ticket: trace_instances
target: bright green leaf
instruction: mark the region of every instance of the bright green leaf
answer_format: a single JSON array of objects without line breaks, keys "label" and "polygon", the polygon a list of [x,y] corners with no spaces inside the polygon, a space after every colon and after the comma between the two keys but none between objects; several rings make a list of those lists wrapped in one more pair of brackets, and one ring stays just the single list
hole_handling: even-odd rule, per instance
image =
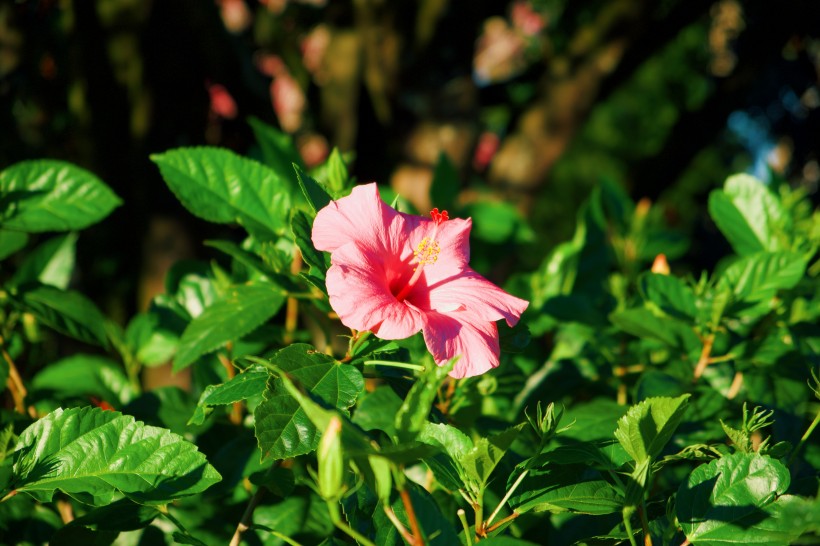
[{"label": "bright green leaf", "polygon": [[73,272],[75,261],[75,250],[78,235],[72,232],[54,237],[35,248],[18,267],[10,282],[11,285],[18,286],[27,282],[37,282],[63,289],[67,288]]},{"label": "bright green leaf", "polygon": [[329,204],[333,200],[322,185],[306,173],[298,166],[294,164],[293,169],[295,170],[297,179],[300,187],[304,195],[314,212],[317,212]]},{"label": "bright green leaf", "polygon": [[679,489],[676,502],[677,517],[689,541],[700,546],[720,546],[725,544],[780,546],[791,544],[805,529],[806,518],[796,517],[805,507],[805,500],[785,494],[790,482],[789,472],[780,462],[769,457],[755,454],[735,453],[697,467]]},{"label": "bright green leaf", "polygon": [[203,423],[208,408],[212,406],[230,404],[244,400],[263,393],[270,375],[265,369],[259,367],[249,369],[237,375],[226,383],[218,385],[209,385],[202,394],[197,405],[197,410],[188,422],[199,425]]},{"label": "bright green leaf", "polygon": [[226,296],[206,308],[204,312],[193,320],[184,331],[180,340],[180,345],[173,364],[175,370],[183,369],[203,355],[213,351],[228,342],[237,340],[257,328],[277,313],[285,300],[285,296],[276,286],[266,283],[242,285],[232,288]]},{"label": "bright green leaf", "polygon": [[194,445],[167,430],[145,425],[132,417],[116,412],[87,407],[56,410],[27,428],[20,436],[15,449],[13,489],[27,493],[42,502],[49,502],[58,489],[83,502],[99,506],[109,504],[122,494],[138,503],[166,503],[173,499],[202,492],[221,478]]},{"label": "bright green leaf", "polygon": [[122,202],[100,179],[90,172],[66,162],[54,160],[36,160],[20,162],[0,172],[0,208],[3,212],[2,226],[6,229],[34,232],[79,230],[99,222]]},{"label": "bright green leaf", "polygon": [[718,281],[718,289],[724,288],[731,291],[737,299],[748,301],[763,301],[772,298],[778,290],[787,290],[796,286],[804,274],[806,267],[806,262],[803,257],[796,253],[786,252],[761,252],[743,257],[734,262],[723,272]]},{"label": "bright green leaf", "polygon": [[689,395],[686,394],[676,398],[662,397],[649,398],[630,408],[626,414],[619,421],[615,436],[626,451],[637,463],[655,459],[662,451],[666,444],[671,438],[682,419],[687,406]]},{"label": "bright green leaf", "polygon": [[[327,427],[316,427],[298,400],[289,392],[281,377],[271,381],[263,402],[256,409],[255,414],[257,439],[264,458],[284,459],[311,452],[317,448],[321,432]],[[305,344],[294,344],[277,352],[270,360],[274,365],[289,376],[289,383],[292,379],[313,396],[317,397],[330,407],[345,409],[350,407],[364,388],[364,380],[360,372],[352,366],[340,364],[330,357]]]},{"label": "bright green leaf", "polygon": [[710,215],[738,254],[743,256],[762,251],[786,250],[778,233],[791,222],[779,199],[760,181],[746,174],[737,174],[727,179],[723,190],[714,190],[710,195],[708,204]]},{"label": "bright green leaf", "polygon": [[206,147],[180,148],[160,154],[155,154],[150,157],[159,167],[163,177],[171,190],[191,213],[207,221],[218,223],[239,223],[252,234],[263,240],[272,239],[283,233],[287,226],[287,219],[291,204],[288,180],[260,163],[237,155],[226,149]]}]

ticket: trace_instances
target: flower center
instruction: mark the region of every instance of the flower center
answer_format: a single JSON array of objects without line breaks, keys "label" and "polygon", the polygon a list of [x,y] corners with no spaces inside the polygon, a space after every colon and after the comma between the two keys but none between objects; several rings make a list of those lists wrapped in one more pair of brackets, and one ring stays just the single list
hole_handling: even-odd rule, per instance
[{"label": "flower center", "polygon": [[438,229],[441,224],[449,219],[447,211],[439,212],[438,208],[434,208],[430,213],[431,218],[435,224],[431,235],[422,239],[419,243],[414,251],[414,256],[410,263],[411,265],[416,264],[414,268],[414,273],[408,282],[396,296],[397,301],[403,301],[407,296],[420,278],[424,266],[433,264],[437,261],[440,250],[440,246],[436,239]]}]

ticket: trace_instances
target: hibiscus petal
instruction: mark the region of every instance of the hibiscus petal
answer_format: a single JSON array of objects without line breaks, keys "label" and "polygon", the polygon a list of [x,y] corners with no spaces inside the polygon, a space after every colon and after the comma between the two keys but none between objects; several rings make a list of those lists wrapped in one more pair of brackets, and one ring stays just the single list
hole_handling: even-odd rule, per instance
[{"label": "hibiscus petal", "polygon": [[429,305],[431,309],[441,312],[449,312],[459,309],[463,315],[472,321],[495,321],[504,319],[509,326],[514,326],[517,322],[529,303],[506,292],[474,271],[470,268],[451,278],[427,285]]},{"label": "hibiscus petal", "polygon": [[318,212],[313,225],[312,240],[316,249],[331,252],[344,245],[354,241],[363,246],[375,249],[385,248],[385,241],[395,240],[395,236],[391,236],[391,231],[404,231],[404,220],[399,214],[380,199],[376,183],[354,187],[351,194],[329,204]]},{"label": "hibiscus petal", "polygon": [[396,299],[390,290],[386,268],[390,267],[392,263],[391,257],[373,253],[355,243],[349,243],[332,252],[332,264],[327,273],[326,281],[331,305],[345,326],[360,331],[370,330],[383,339],[404,339],[421,330],[424,318],[418,309]]},{"label": "hibiscus petal", "polygon": [[440,248],[436,262],[425,266],[425,276],[429,284],[440,280],[453,276],[468,267],[470,254],[469,237],[472,223],[471,219],[454,219],[443,222],[436,227],[436,223],[426,218],[402,213],[408,235],[409,246],[415,250],[423,239],[435,240]]},{"label": "hibiscus petal", "polygon": [[460,355],[450,376],[456,378],[470,377],[482,374],[499,365],[500,348],[497,328],[495,322],[473,322],[465,319],[463,313],[444,314],[430,311],[426,316],[426,323],[423,330],[424,341],[438,365],[442,365],[455,356]]}]

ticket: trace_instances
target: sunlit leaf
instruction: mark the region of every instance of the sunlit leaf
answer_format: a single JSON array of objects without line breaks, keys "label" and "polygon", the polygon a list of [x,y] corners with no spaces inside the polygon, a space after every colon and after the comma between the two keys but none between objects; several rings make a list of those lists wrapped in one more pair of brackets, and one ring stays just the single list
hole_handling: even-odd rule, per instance
[{"label": "sunlit leaf", "polygon": [[220,476],[207,462],[195,446],[167,430],[145,425],[128,415],[86,407],[55,411],[31,425],[20,435],[15,450],[12,487],[19,492],[25,492],[42,502],[50,501],[57,490],[62,491],[83,502],[99,506],[109,504],[123,495],[139,503],[166,503],[173,499],[201,492],[220,480]]}]

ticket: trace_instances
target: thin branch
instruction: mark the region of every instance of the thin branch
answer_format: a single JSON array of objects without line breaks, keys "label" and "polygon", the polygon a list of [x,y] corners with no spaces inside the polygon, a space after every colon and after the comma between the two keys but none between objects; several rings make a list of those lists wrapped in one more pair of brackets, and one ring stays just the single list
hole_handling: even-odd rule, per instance
[{"label": "thin branch", "polygon": [[519,517],[520,513],[515,509],[510,515],[503,518],[498,522],[485,530],[486,533],[491,533],[505,524]]},{"label": "thin branch", "polygon": [[528,470],[525,470],[516,480],[499,503],[495,510],[491,514],[487,520],[482,526],[486,527],[490,526],[495,518],[498,514],[501,509],[507,502],[512,495],[523,480],[528,474]]},{"label": "thin branch", "polygon": [[415,544],[415,539],[412,534],[408,531],[397,517],[391,507],[385,504],[383,508],[388,518],[391,522],[397,529],[405,541],[409,544]]},{"label": "thin branch", "polygon": [[466,519],[466,513],[463,509],[459,508],[457,512],[458,517],[462,525],[464,533],[466,546],[473,546],[473,538],[470,532],[469,525]]},{"label": "thin branch", "polygon": [[256,491],[249,501],[240,521],[230,542],[230,546],[239,546],[242,534],[247,531],[252,523],[253,512],[260,503],[265,490],[264,486],[258,486]]},{"label": "thin branch", "polygon": [[[285,345],[292,344],[298,321],[298,310],[299,304],[297,298],[290,296],[287,300],[286,306],[285,331],[283,338]],[[302,267],[302,258],[300,250],[297,248],[294,253],[294,257],[289,271],[294,275],[298,275]]]},{"label": "thin branch", "polygon": [[409,493],[403,486],[399,492],[403,504],[408,518],[411,529],[415,539],[411,544],[420,546],[424,544],[423,535],[416,516]]},{"label": "thin branch", "polygon": [[715,333],[710,333],[704,340],[703,347],[698,361],[695,368],[693,376],[696,382],[702,375],[711,360],[711,353],[715,337]]}]

